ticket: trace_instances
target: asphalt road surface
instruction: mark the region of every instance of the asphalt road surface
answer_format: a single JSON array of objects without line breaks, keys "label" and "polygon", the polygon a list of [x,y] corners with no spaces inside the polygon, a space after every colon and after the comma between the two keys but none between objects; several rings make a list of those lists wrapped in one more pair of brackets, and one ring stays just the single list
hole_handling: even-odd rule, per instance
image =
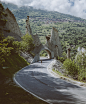
[{"label": "asphalt road surface", "polygon": [[[50,103],[53,104],[86,104],[86,88],[80,87],[78,86],[65,81],[65,80],[60,79],[53,76],[47,71],[47,66],[53,61],[46,59],[48,60],[43,60],[41,64],[41,61],[38,62],[30,65],[31,66],[28,66],[22,69],[18,72],[15,74],[14,81],[21,87],[25,90],[29,92],[35,96],[45,100],[45,101]],[[35,102],[33,103],[35,104]]]}]

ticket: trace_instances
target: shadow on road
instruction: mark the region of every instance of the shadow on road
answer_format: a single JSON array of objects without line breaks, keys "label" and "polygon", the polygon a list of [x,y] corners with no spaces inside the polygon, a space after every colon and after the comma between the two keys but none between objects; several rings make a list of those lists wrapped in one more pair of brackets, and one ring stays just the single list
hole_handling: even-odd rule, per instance
[{"label": "shadow on road", "polygon": [[[31,64],[31,65],[24,68],[16,74],[15,79],[16,77],[16,79],[21,85],[22,86],[29,91],[42,98],[46,100],[47,101],[49,101],[54,104],[86,104],[86,100],[85,99],[85,103],[83,99],[78,97],[78,93],[79,91],[83,91],[83,89],[82,88],[78,86],[65,81],[66,80],[64,80],[57,78],[54,77],[48,73],[47,69],[47,65],[48,65],[50,61],[49,60],[51,59],[44,59],[41,61],[44,61],[42,62],[46,64],[42,65],[44,64],[41,65],[40,61],[37,63]],[[73,94],[76,92],[77,93],[77,97],[76,94]]]}]

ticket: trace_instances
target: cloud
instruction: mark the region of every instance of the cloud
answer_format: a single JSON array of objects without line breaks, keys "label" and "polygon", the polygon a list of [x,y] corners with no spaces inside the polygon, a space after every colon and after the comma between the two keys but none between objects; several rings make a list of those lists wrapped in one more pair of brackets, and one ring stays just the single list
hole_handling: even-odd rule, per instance
[{"label": "cloud", "polygon": [[57,11],[63,13],[72,15],[86,19],[86,8],[85,3],[86,5],[86,0],[0,0],[3,1],[13,3],[19,5],[25,5],[32,6],[38,9],[41,8],[39,9],[44,9],[52,11]]}]

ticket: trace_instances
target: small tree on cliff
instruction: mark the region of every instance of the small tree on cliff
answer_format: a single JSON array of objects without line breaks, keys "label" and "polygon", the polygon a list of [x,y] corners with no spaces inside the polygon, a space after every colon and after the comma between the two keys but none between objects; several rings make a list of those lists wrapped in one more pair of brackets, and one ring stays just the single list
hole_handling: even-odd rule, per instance
[{"label": "small tree on cliff", "polygon": [[29,52],[34,51],[32,50],[36,47],[35,46],[33,43],[33,39],[31,35],[27,34],[23,36],[22,39],[21,46],[21,50],[25,52],[25,51]]}]

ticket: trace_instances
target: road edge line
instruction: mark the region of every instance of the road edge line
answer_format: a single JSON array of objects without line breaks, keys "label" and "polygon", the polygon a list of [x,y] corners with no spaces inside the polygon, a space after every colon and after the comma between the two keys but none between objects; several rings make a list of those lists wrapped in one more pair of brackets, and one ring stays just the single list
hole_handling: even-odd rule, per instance
[{"label": "road edge line", "polygon": [[[26,89],[22,86],[20,84],[15,78],[15,74],[14,73],[13,80],[17,85],[18,85],[24,90],[32,95],[37,98],[49,104],[53,104],[50,102],[45,100],[38,96]],[[22,70],[22,69],[21,68],[21,70]]]}]

